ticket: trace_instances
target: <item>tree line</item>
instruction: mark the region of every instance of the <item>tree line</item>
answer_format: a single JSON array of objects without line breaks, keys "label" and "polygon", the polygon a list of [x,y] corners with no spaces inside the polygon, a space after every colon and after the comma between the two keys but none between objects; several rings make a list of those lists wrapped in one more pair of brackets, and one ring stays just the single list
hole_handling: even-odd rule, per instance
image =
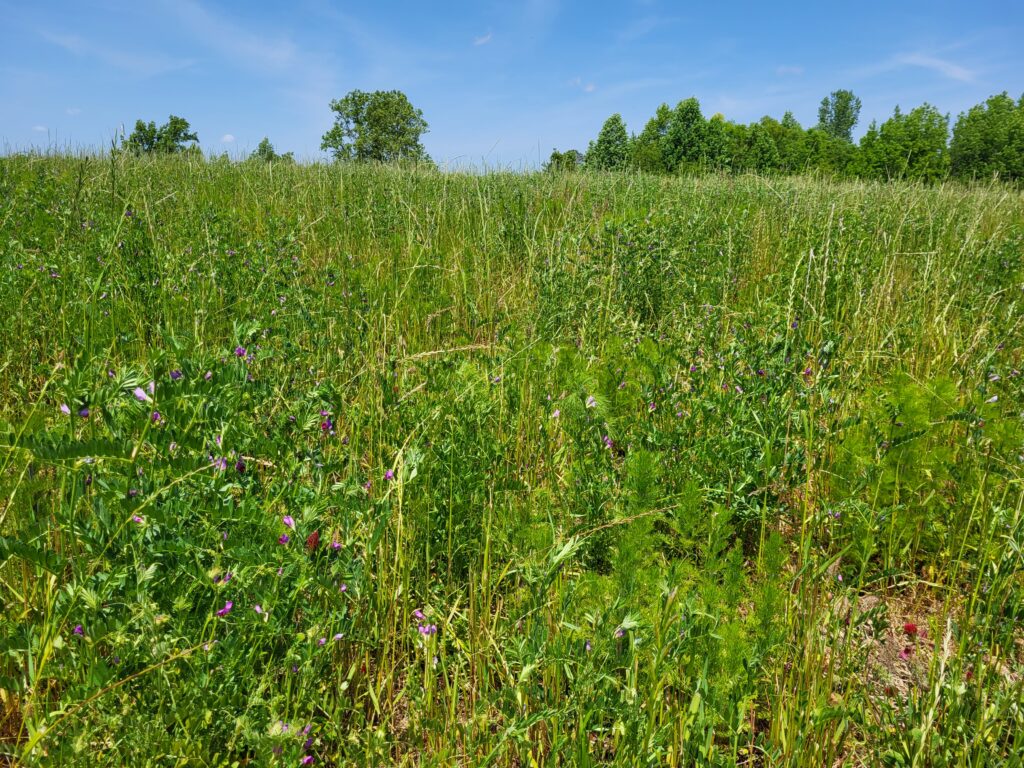
[{"label": "tree line", "polygon": [[620,114],[610,116],[586,151],[553,152],[545,167],[550,170],[566,170],[583,167],[602,170],[638,170],[653,173],[675,174],[710,170],[739,172],[796,173],[819,171],[838,176],[872,179],[907,179],[931,182],[947,178],[1024,180],[1024,96],[1015,102],[1005,91],[960,114],[950,132],[950,117],[927,103],[903,113],[898,106],[891,117],[880,124],[873,121],[858,143],[853,142],[853,131],[859,120],[861,101],[851,90],[837,90],[821,101],[817,125],[804,129],[789,111],[779,120],[767,116],[749,126],[729,121],[719,114],[704,118],[697,98],[684,99],[673,108],[663,103],[639,134],[630,135]]},{"label": "tree line", "polygon": [[[821,101],[816,125],[804,129],[789,111],[779,120],[767,116],[749,125],[728,121],[719,113],[706,119],[695,96],[679,102],[674,108],[662,103],[639,134],[630,135],[620,113],[608,118],[586,152],[554,150],[544,168],[551,170],[594,169],[612,171],[629,169],[652,173],[671,174],[717,171],[773,173],[823,172],[834,176],[873,179],[906,179],[932,182],[947,178],[1024,180],[1024,96],[1015,101],[1004,91],[960,114],[950,131],[950,117],[927,103],[903,113],[898,106],[891,117],[880,124],[873,122],[857,143],[852,139],[861,111],[861,100],[849,90],[836,90]],[[432,163],[420,139],[429,128],[426,120],[401,91],[353,91],[329,104],[335,121],[322,138],[321,148],[338,160],[352,161]],[[172,115],[164,126],[137,120],[133,133],[122,140],[121,149],[140,154],[163,154],[198,150],[198,137],[184,118]],[[266,137],[248,159],[255,162],[295,162],[291,153],[278,154]]]}]

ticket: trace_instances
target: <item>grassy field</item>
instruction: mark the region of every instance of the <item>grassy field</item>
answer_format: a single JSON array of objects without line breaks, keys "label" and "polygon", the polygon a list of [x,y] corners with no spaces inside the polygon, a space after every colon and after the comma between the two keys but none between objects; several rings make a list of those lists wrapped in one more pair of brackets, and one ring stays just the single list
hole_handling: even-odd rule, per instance
[{"label": "grassy field", "polygon": [[665,178],[622,175],[455,175],[389,168],[12,156],[0,160],[0,741],[15,764],[67,766],[480,765],[1019,766],[1024,749],[1024,376],[1024,195],[1008,189],[890,185],[747,177]]}]

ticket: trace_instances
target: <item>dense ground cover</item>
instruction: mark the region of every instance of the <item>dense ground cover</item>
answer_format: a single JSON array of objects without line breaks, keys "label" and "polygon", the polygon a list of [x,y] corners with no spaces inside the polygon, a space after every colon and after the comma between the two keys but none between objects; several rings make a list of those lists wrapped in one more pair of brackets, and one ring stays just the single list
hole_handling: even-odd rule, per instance
[{"label": "dense ground cover", "polygon": [[1024,751],[1022,304],[1024,300],[1024,198],[1018,191],[745,177],[669,178],[602,174],[462,175],[388,168],[19,156],[0,159],[0,744],[27,765],[880,765],[1011,765]]}]

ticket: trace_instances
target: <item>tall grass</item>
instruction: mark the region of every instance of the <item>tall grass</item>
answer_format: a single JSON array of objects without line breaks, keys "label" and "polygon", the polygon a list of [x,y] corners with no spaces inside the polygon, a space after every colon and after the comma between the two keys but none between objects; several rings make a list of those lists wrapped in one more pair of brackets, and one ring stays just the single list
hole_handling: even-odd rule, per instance
[{"label": "tall grass", "polygon": [[674,179],[620,175],[464,175],[370,167],[261,165],[175,160],[14,156],[0,159],[0,719],[3,750],[23,765],[670,765],[1017,765],[1024,750],[1022,321],[1024,197],[1010,190],[725,177]]}]

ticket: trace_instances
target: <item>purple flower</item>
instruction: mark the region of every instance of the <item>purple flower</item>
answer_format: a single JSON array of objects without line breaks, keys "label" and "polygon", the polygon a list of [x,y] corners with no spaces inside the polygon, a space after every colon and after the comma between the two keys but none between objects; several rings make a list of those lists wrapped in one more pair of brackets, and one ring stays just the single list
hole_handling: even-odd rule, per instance
[{"label": "purple flower", "polygon": [[182,376],[182,372],[177,369],[170,371],[170,378],[175,381],[179,380]]},{"label": "purple flower", "polygon": [[308,765],[312,763],[314,759],[312,755],[305,755],[300,761],[300,766]]},{"label": "purple flower", "polygon": [[341,543],[337,540],[332,540],[331,547],[334,551],[340,550],[341,546]]},{"label": "purple flower", "polygon": [[394,472],[390,469],[386,471],[384,476],[386,480],[390,480],[389,481],[394,479]]},{"label": "purple flower", "polygon": [[597,407],[597,402],[593,395],[588,396],[585,404],[588,409]]},{"label": "purple flower", "polygon": [[134,523],[140,524],[144,522],[144,518],[138,515],[133,515],[131,519]]},{"label": "purple flower", "polygon": [[246,357],[247,351],[245,347],[239,345],[235,348],[234,353],[237,357]]},{"label": "purple flower", "polygon": [[615,630],[614,636],[617,638],[621,638],[625,636],[625,630],[621,627],[620,627]]},{"label": "purple flower", "polygon": [[611,449],[614,444],[612,440],[609,435],[604,435],[602,439],[607,448]]},{"label": "purple flower", "polygon": [[282,533],[278,540],[280,542],[279,543],[283,545],[288,543],[290,541],[290,537],[286,533]]},{"label": "purple flower", "polygon": [[151,419],[154,424],[159,424],[162,420],[162,416],[159,411],[153,411],[152,416],[151,414]]},{"label": "purple flower", "polygon": [[208,370],[204,375],[204,380],[209,381],[211,380],[213,375],[212,371]]},{"label": "purple flower", "polygon": [[413,616],[418,620],[422,620],[426,617],[421,610],[417,608],[413,612]]},{"label": "purple flower", "polygon": [[998,395],[993,395],[993,396],[985,401],[986,404],[993,404],[997,402],[998,400]]},{"label": "purple flower", "polygon": [[83,407],[78,411],[78,415],[82,418],[88,418],[90,414],[90,411],[88,407]]},{"label": "purple flower", "polygon": [[262,615],[265,612],[260,604],[256,604],[254,607],[254,611],[258,614]]},{"label": "purple flower", "polygon": [[590,652],[592,649],[591,641],[589,639],[585,641],[584,647],[586,652]]},{"label": "purple flower", "polygon": [[653,400],[648,404],[648,408],[649,412],[653,412],[656,408],[656,404]]},{"label": "purple flower", "polygon": [[146,402],[150,400],[150,398],[142,387],[137,387],[132,391],[137,400],[141,402]]},{"label": "purple flower", "polygon": [[560,409],[555,409],[551,415],[551,418],[556,419],[560,417]]},{"label": "purple flower", "polygon": [[347,584],[343,583],[340,586],[339,591],[343,593],[347,591]]},{"label": "purple flower", "polygon": [[238,473],[245,473],[246,465],[243,459],[239,458],[235,464],[235,468]]},{"label": "purple flower", "polygon": [[73,632],[74,634],[80,636],[84,636],[84,630],[82,624],[78,624],[74,627]]},{"label": "purple flower", "polygon": [[282,519],[283,523],[288,527],[294,530],[295,528],[295,524],[293,518],[289,515],[285,515]]},{"label": "purple flower", "polygon": [[223,617],[227,615],[232,610],[233,606],[233,602],[227,600],[223,608],[219,609],[215,614],[219,617]]},{"label": "purple flower", "polygon": [[322,646],[326,645],[327,640],[325,637],[321,637],[318,641],[318,646]]},{"label": "purple flower", "polygon": [[66,415],[70,415],[71,411],[69,407],[66,403],[62,403],[60,406],[60,410],[62,413]]},{"label": "purple flower", "polygon": [[338,633],[334,635],[333,639],[336,641],[340,641],[343,637],[343,633]]}]

